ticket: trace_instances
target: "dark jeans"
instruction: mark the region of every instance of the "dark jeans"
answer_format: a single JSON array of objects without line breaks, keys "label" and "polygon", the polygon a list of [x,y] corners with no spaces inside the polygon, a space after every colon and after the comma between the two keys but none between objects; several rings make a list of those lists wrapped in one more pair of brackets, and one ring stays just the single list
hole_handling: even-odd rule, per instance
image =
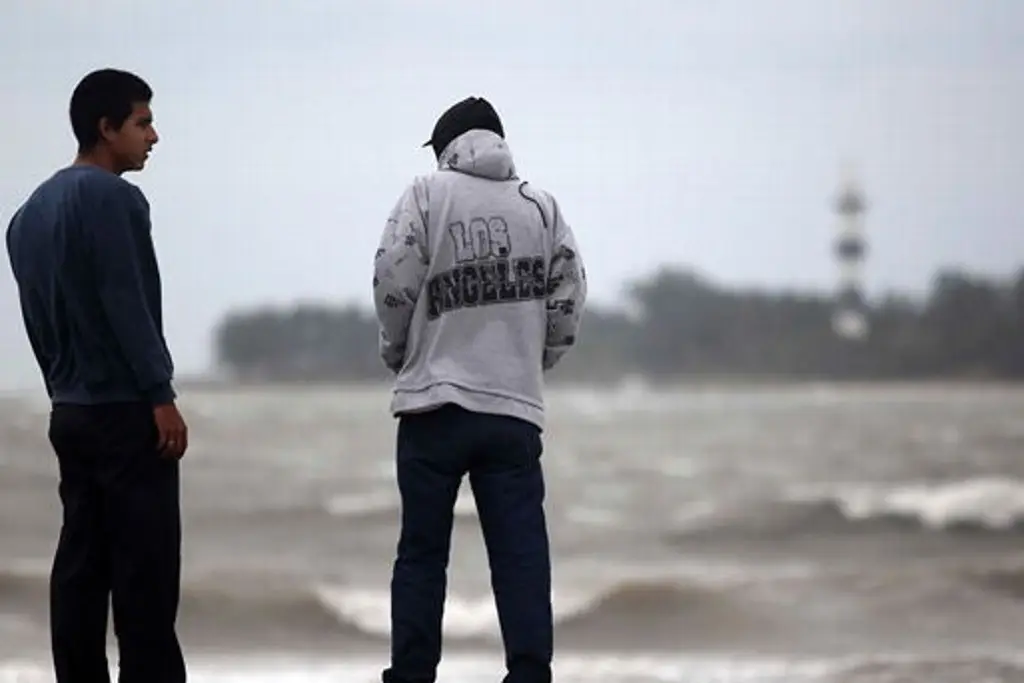
[{"label": "dark jeans", "polygon": [[183,683],[187,677],[175,625],[179,599],[181,534],[178,463],[161,458],[156,450],[156,430],[151,408],[141,404],[111,404],[93,406],[57,405],[51,412],[49,437],[59,463],[59,493],[63,508],[63,523],[52,569],[50,602],[52,649],[57,683],[106,683],[110,680],[106,652],[108,613],[112,603],[114,628],[119,648],[119,682]]},{"label": "dark jeans", "polygon": [[433,683],[442,654],[442,624],[454,506],[463,476],[469,475],[489,559],[492,585],[506,655],[507,683],[550,683],[553,642],[550,554],[544,509],[545,484],[540,462],[542,447],[540,430],[532,424],[514,418],[470,412],[451,404],[433,411],[400,417],[397,441],[397,477],[402,501],[401,532],[391,585],[392,635],[391,667],[383,672],[384,683]]}]

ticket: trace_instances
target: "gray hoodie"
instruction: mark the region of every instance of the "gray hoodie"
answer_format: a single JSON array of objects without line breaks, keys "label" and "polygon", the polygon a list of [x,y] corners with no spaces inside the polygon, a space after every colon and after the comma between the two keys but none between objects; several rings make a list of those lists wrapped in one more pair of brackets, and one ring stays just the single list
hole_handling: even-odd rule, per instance
[{"label": "gray hoodie", "polygon": [[587,292],[585,270],[572,232],[553,196],[519,179],[507,143],[493,132],[473,129],[454,140],[439,157],[437,172],[416,178],[400,198],[387,221],[375,261],[373,281],[375,308],[380,327],[379,351],[386,366],[397,374],[391,408],[394,414],[429,410],[449,401],[470,410],[518,417],[544,428],[543,371],[552,368],[576,341]]}]

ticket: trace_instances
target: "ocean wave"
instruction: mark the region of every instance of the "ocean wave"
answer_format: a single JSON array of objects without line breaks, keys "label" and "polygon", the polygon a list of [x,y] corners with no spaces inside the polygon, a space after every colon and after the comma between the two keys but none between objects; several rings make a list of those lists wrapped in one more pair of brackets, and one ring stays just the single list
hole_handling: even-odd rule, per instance
[{"label": "ocean wave", "polygon": [[[554,611],[556,624],[570,628],[608,619],[637,621],[658,616],[675,616],[688,605],[711,598],[718,591],[710,585],[683,585],[667,580],[625,580],[591,592],[572,595],[553,594]],[[356,627],[364,634],[386,637],[389,632],[390,597],[388,592],[338,586],[321,586],[316,591],[320,599],[337,617],[339,622]],[[499,636],[496,610],[492,596],[488,594],[473,598],[450,593],[446,600],[443,627],[446,637],[456,641],[494,640]]]},{"label": "ocean wave", "polygon": [[[270,578],[227,576],[222,578],[188,581],[182,586],[181,609],[183,627],[228,637],[233,633],[241,640],[259,637],[258,630],[288,631],[297,638],[304,633],[317,633],[319,637],[346,636],[377,641],[389,635],[390,596],[387,591],[349,585],[327,584],[305,584]],[[556,622],[567,627],[586,626],[592,622],[653,619],[678,615],[687,607],[711,602],[727,592],[724,586],[696,580],[681,582],[666,578],[622,579],[589,592],[564,595],[555,590],[553,597]],[[496,610],[490,593],[469,597],[449,590],[445,607],[444,632],[451,641],[495,641],[499,635]],[[0,572],[0,607],[20,602],[44,616],[48,577],[43,573]]]},{"label": "ocean wave", "polygon": [[909,483],[890,485],[858,485],[829,490],[794,492],[789,498],[793,502],[833,507],[847,520],[854,523],[886,520],[909,522],[924,529],[936,531],[983,530],[1006,532],[1024,530],[1024,481],[999,477],[988,477],[938,483]]},{"label": "ocean wave", "polygon": [[[1018,653],[984,652],[936,657],[893,654],[833,657],[781,656],[754,656],[737,653],[702,653],[680,652],[669,655],[604,653],[598,654],[560,653],[553,665],[555,680],[571,683],[674,683],[682,680],[691,683],[891,683],[895,681],[916,681],[932,683],[960,683],[965,680],[992,683],[1019,682],[1024,674],[1024,663]],[[324,657],[306,658],[264,655],[260,656],[226,656],[190,662],[190,680],[199,683],[328,683],[336,681],[378,681],[382,662],[378,657],[347,657],[344,661]],[[499,654],[445,654],[438,669],[439,680],[473,683],[490,683],[502,668]],[[53,680],[50,666],[27,660],[0,661],[0,683],[42,683]],[[116,669],[111,668],[111,680],[116,679]]]},{"label": "ocean wave", "polygon": [[713,499],[693,501],[677,511],[668,539],[675,544],[697,539],[783,539],[810,536],[820,537],[859,534],[954,534],[972,536],[1018,534],[1024,532],[1024,482],[1006,478],[972,478],[959,481],[936,483],[915,482],[802,487],[789,490],[776,497],[753,500],[723,501]]},{"label": "ocean wave", "polygon": [[6,603],[19,602],[23,600],[47,596],[50,567],[39,562],[27,563],[9,559],[4,565],[0,565],[0,604]]},{"label": "ocean wave", "polygon": [[327,513],[334,517],[345,518],[386,516],[397,518],[399,504],[396,496],[389,491],[373,491],[367,492],[335,495],[325,502],[324,507]]},{"label": "ocean wave", "polygon": [[[355,492],[335,495],[325,502],[324,507],[327,513],[334,517],[350,519],[397,521],[401,507],[399,496],[392,489],[366,492]],[[454,509],[455,519],[477,520],[477,513],[475,503],[471,493],[468,489],[462,488],[459,493]]]},{"label": "ocean wave", "polygon": [[967,578],[975,584],[983,589],[1017,601],[1024,602],[1024,566],[1017,564],[1016,566],[991,568],[976,570],[968,573]]},{"label": "ocean wave", "polygon": [[[617,654],[585,655],[567,653],[558,656],[553,665],[555,680],[573,683],[600,681],[607,683],[670,683],[683,680],[700,683],[801,683],[819,680],[830,668],[828,663],[810,660],[762,657],[681,655],[623,655]],[[189,678],[197,683],[265,683],[332,683],[336,681],[378,681],[383,662],[378,658],[348,658],[344,661],[323,658],[253,657],[240,656],[197,661],[190,664]],[[446,653],[438,669],[438,679],[463,683],[491,683],[503,668],[499,654],[456,654]],[[49,667],[27,661],[0,662],[0,683],[42,683],[53,680]],[[112,680],[116,679],[116,670],[112,670]]]}]

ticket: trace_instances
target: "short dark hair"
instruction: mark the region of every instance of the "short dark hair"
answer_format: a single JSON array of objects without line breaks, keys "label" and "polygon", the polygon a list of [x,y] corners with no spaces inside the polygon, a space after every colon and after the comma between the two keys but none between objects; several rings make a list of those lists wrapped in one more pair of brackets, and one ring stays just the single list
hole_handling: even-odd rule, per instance
[{"label": "short dark hair", "polygon": [[119,128],[131,114],[136,103],[148,103],[153,97],[152,89],[142,78],[130,72],[109,68],[92,71],[80,81],[73,92],[70,103],[70,120],[80,151],[87,151],[95,147],[100,140],[99,123],[105,116],[114,128]]}]

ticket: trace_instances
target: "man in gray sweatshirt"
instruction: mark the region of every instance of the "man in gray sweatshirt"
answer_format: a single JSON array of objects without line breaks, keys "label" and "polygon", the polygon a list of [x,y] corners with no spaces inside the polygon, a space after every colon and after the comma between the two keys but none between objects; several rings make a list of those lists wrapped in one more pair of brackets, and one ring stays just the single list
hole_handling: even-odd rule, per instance
[{"label": "man in gray sweatshirt", "polygon": [[397,475],[402,502],[401,532],[391,584],[392,630],[391,666],[382,673],[385,683],[433,683],[441,656],[442,624],[454,504],[463,478],[468,474],[485,539],[508,670],[504,683],[549,683],[553,644],[550,555],[544,507],[545,485],[540,462],[544,421],[543,376],[576,342],[586,297],[586,273],[573,234],[553,196],[519,179],[498,114],[485,99],[472,97],[455,104],[440,117],[429,142],[439,163],[436,172],[416,178],[401,196],[388,219],[375,261],[373,286],[383,362],[397,375],[391,409],[398,418]]}]

